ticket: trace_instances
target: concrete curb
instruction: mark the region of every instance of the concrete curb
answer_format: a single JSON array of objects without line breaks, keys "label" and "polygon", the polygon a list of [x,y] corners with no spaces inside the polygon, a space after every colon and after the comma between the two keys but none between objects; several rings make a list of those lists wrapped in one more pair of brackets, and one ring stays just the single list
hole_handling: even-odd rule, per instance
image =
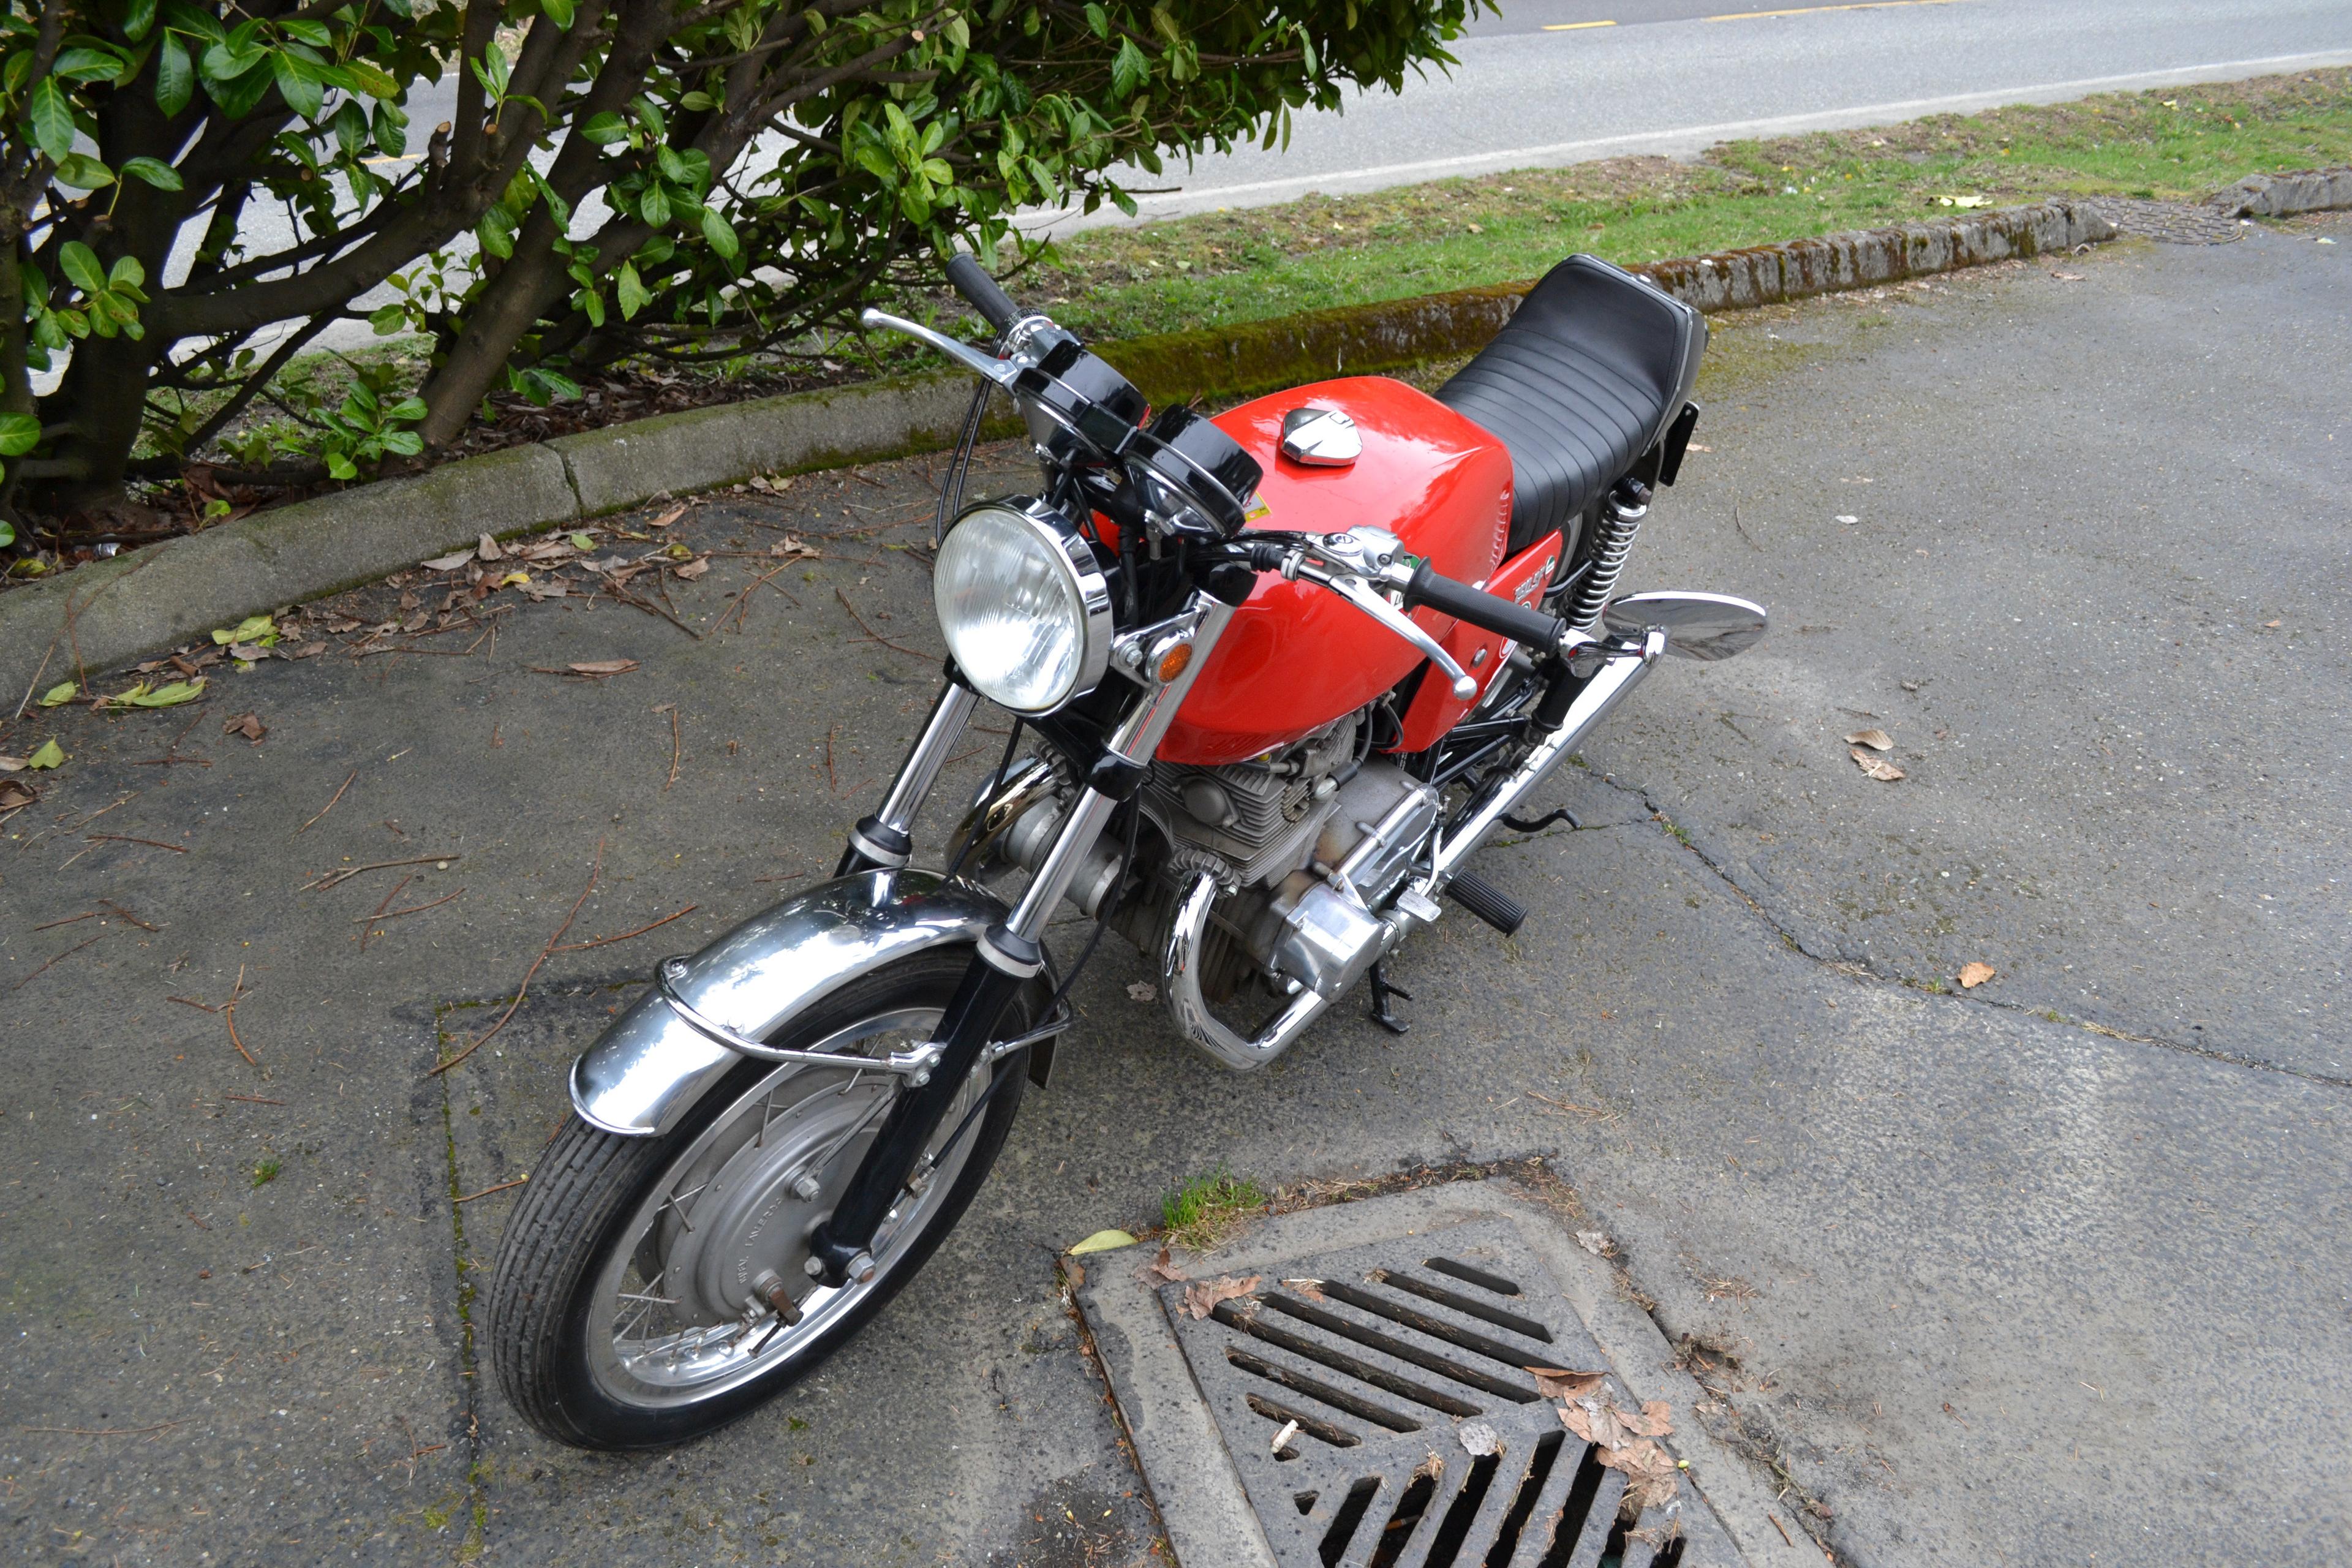
[{"label": "concrete curb", "polygon": [[[765,473],[791,472],[940,449],[950,444],[968,404],[970,381],[959,373],[919,374],[664,416],[448,464],[415,478],[384,481],[270,511],[0,595],[0,700],[10,710],[36,679],[53,683],[79,658],[89,671],[105,671],[247,616],[367,582],[490,532],[502,537],[539,531]],[[1372,374],[1473,353],[1507,321],[1529,284],[1500,285],[1105,345],[1100,352],[1158,404],[1199,397],[1234,399],[1339,373]],[[1708,311],[1751,308],[2105,242],[2117,231],[2087,203],[2057,201],[1961,218],[1824,237],[1636,268],[1668,293]],[[2352,169],[2251,178],[2213,199],[2228,211],[2273,216],[2352,205]],[[1009,413],[991,422],[992,435],[1013,429]]]}]

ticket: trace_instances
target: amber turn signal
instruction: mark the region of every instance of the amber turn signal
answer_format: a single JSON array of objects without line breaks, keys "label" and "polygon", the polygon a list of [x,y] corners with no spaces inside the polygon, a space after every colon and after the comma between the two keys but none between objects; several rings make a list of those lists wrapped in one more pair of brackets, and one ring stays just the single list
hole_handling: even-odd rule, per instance
[{"label": "amber turn signal", "polygon": [[1170,648],[1161,655],[1156,668],[1156,679],[1163,684],[1172,681],[1187,668],[1192,657],[1193,647],[1190,642],[1185,642]]}]

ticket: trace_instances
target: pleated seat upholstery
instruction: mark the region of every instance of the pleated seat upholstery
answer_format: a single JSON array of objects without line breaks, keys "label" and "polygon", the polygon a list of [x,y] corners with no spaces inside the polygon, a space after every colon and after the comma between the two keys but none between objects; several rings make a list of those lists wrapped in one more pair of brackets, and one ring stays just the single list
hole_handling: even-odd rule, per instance
[{"label": "pleated seat upholstery", "polygon": [[1559,264],[1530,291],[1503,331],[1434,395],[1499,438],[1513,458],[1515,494],[1509,548],[1514,552],[1556,528],[1574,545],[1577,521],[1662,437],[1689,396],[1707,334],[1702,315],[1633,276],[1593,257],[1578,255]]}]

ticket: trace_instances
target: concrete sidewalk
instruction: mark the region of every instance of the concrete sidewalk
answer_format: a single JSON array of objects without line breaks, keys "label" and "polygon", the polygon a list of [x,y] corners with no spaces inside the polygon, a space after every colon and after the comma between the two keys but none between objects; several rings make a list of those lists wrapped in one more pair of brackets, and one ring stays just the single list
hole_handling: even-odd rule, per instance
[{"label": "concrete sidewalk", "polygon": [[[0,838],[0,1020],[17,1085],[5,1178],[0,1470],[10,1547],[29,1562],[1070,1563],[1150,1563],[1156,1525],[1056,1289],[1055,1252],[1096,1227],[1153,1219],[1161,1192],[1219,1163],[1269,1185],[1441,1162],[1550,1155],[1724,1405],[1701,1416],[1799,1489],[1845,1563],[2340,1562],[2352,1549],[2346,1161],[2352,1133],[2344,955],[2352,809],[2341,722],[2352,651],[2334,616],[2351,592],[2352,223],[2305,222],[2209,250],[2144,247],[1723,321],[1696,456],[1637,554],[1633,584],[1745,591],[1773,606],[1775,637],[1736,664],[1662,671],[1562,788],[1587,826],[1489,853],[1485,873],[1538,911],[1515,941],[1450,919],[1402,954],[1414,1032],[1394,1041],[1349,1010],[1252,1080],[1216,1070],[1125,992],[1140,963],[1113,943],[1079,989],[1084,1021],[962,1229],[871,1332],[810,1384],[717,1439],[667,1456],[593,1458],[546,1447],[510,1418],[474,1350],[475,1292],[521,1174],[562,1113],[562,1068],[660,953],[687,950],[826,867],[930,700],[938,646],[921,564],[922,464],[800,479],[780,499],[727,496],[678,525],[701,545],[761,552],[788,526],[827,552],[761,589],[735,632],[716,626],[759,563],[727,557],[672,595],[700,639],[608,600],[520,608],[470,657],[329,657],[221,678],[173,764],[154,763],[194,710],[28,720],[0,748],[20,753],[53,732],[71,759]],[[551,957],[511,1024],[446,1077],[425,1070],[488,1025],[589,882],[570,941],[585,942],[696,907],[656,932]],[[1885,728],[1905,781],[1864,778],[1841,736]],[[608,658],[640,665],[602,682],[535,672]],[[1967,995],[1934,993],[1971,960],[2000,973]],[[426,857],[310,892],[317,872]],[[270,729],[255,746],[221,728],[251,709]]]}]

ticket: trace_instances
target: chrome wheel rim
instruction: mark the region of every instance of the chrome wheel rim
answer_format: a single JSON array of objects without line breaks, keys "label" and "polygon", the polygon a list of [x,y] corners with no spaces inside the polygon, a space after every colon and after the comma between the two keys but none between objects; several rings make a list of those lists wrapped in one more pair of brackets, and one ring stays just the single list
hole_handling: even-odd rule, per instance
[{"label": "chrome wheel rim", "polygon": [[[792,1361],[890,1279],[959,1175],[976,1134],[971,1131],[942,1156],[940,1151],[990,1081],[992,1065],[983,1059],[964,1080],[927,1150],[939,1162],[918,1194],[902,1193],[874,1239],[875,1274],[835,1289],[816,1284],[805,1272],[809,1234],[826,1216],[870,1144],[898,1090],[898,1079],[869,1062],[929,1039],[941,1016],[936,1007],[886,1012],[847,1026],[808,1048],[844,1055],[842,1068],[781,1065],[736,1099],[672,1161],[634,1212],[596,1280],[587,1327],[591,1375],[607,1396],[635,1406],[674,1407],[718,1397]],[[793,1299],[800,1319],[787,1325],[762,1296],[780,1281]]]}]

